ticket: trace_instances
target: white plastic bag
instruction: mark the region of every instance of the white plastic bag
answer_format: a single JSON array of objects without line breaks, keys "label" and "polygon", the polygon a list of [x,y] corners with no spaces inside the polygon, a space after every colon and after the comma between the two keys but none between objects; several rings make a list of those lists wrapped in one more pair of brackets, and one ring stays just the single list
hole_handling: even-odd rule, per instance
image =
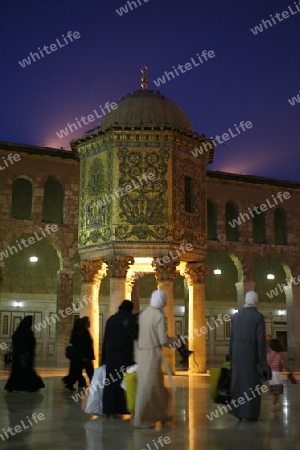
[{"label": "white plastic bag", "polygon": [[99,415],[101,415],[103,410],[103,405],[102,401],[103,397],[104,384],[106,376],[106,365],[103,365],[95,370],[92,379],[90,388],[88,388],[89,392],[85,410],[85,413]]}]

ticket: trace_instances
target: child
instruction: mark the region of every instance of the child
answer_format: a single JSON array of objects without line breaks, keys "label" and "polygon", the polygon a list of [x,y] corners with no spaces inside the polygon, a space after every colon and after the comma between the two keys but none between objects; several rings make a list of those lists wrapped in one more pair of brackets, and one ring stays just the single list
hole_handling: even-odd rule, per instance
[{"label": "child", "polygon": [[269,346],[270,350],[267,354],[267,361],[272,370],[272,378],[269,382],[269,386],[270,392],[273,396],[273,403],[271,406],[271,410],[276,410],[280,409],[279,399],[279,395],[283,394],[283,379],[282,372],[284,368],[290,372],[290,371],[286,366],[283,358],[282,351],[283,350],[280,341],[277,339],[271,339],[269,342]]}]

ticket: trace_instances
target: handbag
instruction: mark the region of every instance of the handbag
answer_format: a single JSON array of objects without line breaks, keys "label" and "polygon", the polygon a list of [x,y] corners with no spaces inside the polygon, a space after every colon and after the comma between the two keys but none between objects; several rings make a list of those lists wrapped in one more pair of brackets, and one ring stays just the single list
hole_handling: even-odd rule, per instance
[{"label": "handbag", "polygon": [[231,400],[231,370],[228,368],[222,367],[221,369],[220,376],[218,380],[216,396],[215,400],[214,398],[215,403],[228,404]]},{"label": "handbag", "polygon": [[71,360],[75,358],[77,354],[76,350],[72,345],[68,345],[65,350],[65,357],[70,360]]},{"label": "handbag", "polygon": [[271,380],[272,378],[272,371],[270,365],[265,362],[257,364],[257,367],[258,373],[260,377],[263,381]]},{"label": "handbag", "polygon": [[292,372],[290,372],[289,374],[288,372],[287,379],[293,384],[297,384],[297,381],[294,376]]}]

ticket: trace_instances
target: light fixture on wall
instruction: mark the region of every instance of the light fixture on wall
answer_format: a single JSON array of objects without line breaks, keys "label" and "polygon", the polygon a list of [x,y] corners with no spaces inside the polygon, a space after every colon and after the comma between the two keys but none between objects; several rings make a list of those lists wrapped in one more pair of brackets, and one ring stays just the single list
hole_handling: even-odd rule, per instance
[{"label": "light fixture on wall", "polygon": [[32,263],[36,263],[38,261],[38,257],[34,256],[31,256],[29,259],[30,262]]},{"label": "light fixture on wall", "polygon": [[218,268],[217,269],[213,269],[215,270],[213,271],[215,275],[221,275],[222,271]]},{"label": "light fixture on wall", "polygon": [[271,273],[267,274],[267,279],[272,280],[276,279],[274,278],[276,277],[272,274]]},{"label": "light fixture on wall", "polygon": [[15,303],[14,301],[14,306],[18,308],[23,306],[23,303],[21,302],[16,301]]}]

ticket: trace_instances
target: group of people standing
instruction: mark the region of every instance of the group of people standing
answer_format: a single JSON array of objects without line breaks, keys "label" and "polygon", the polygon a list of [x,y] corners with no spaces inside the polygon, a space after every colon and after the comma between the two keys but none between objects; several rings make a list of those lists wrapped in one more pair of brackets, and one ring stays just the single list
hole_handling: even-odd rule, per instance
[{"label": "group of people standing", "polygon": [[[117,313],[109,318],[106,325],[102,349],[102,357],[101,364],[106,364],[106,377],[117,372],[122,373],[122,368],[137,364],[137,390],[134,417],[134,427],[139,428],[153,428],[156,422],[160,421],[164,423],[172,419],[170,409],[170,398],[169,393],[164,384],[163,374],[161,370],[162,355],[161,346],[168,346],[179,339],[168,337],[166,319],[164,313],[164,308],[167,302],[167,297],[165,291],[157,290],[152,293],[149,305],[146,310],[140,313],[136,319],[138,323],[138,336],[131,335],[129,326],[133,305],[131,301],[125,300],[121,304]],[[103,414],[116,416],[128,413],[126,405],[125,393],[119,382],[104,386],[103,399]]]},{"label": "group of people standing", "polygon": [[[165,386],[161,365],[163,360],[162,347],[168,347],[175,342],[180,342],[178,338],[168,337],[166,319],[164,314],[167,298],[165,291],[157,290],[152,293],[149,306],[132,320],[133,303],[127,299],[122,302],[117,313],[109,318],[106,324],[102,348],[101,365],[106,365],[106,378],[123,373],[125,368],[137,364],[137,391],[134,418],[134,427],[139,428],[153,428],[156,421],[166,422],[172,419],[170,408],[170,395]],[[261,402],[261,395],[253,395],[249,402],[249,395],[262,385],[263,374],[268,368],[273,371],[271,376],[266,375],[270,385],[270,392],[273,396],[272,410],[279,409],[279,395],[283,392],[282,369],[287,368],[281,353],[282,349],[277,339],[271,339],[269,345],[266,345],[265,324],[263,315],[258,310],[258,297],[257,292],[251,291],[246,294],[244,307],[232,319],[229,356],[231,364],[231,399],[236,402],[230,412],[240,420],[257,420],[260,414]],[[36,341],[32,329],[33,316],[26,316],[19,325],[12,338],[13,354],[11,374],[5,386],[6,391],[20,390],[35,391],[46,386],[34,370]],[[82,372],[85,368],[88,377],[91,382],[94,371],[93,362],[95,358],[92,338],[89,332],[90,322],[88,316],[76,320],[70,338],[71,352],[69,374],[62,379],[68,390],[74,390],[74,385],[77,381],[79,388],[84,388],[87,384]],[[103,414],[116,416],[128,413],[126,403],[125,393],[120,383],[121,376],[117,376],[118,381],[105,385],[103,393]],[[134,323],[132,334],[128,324]]]}]

